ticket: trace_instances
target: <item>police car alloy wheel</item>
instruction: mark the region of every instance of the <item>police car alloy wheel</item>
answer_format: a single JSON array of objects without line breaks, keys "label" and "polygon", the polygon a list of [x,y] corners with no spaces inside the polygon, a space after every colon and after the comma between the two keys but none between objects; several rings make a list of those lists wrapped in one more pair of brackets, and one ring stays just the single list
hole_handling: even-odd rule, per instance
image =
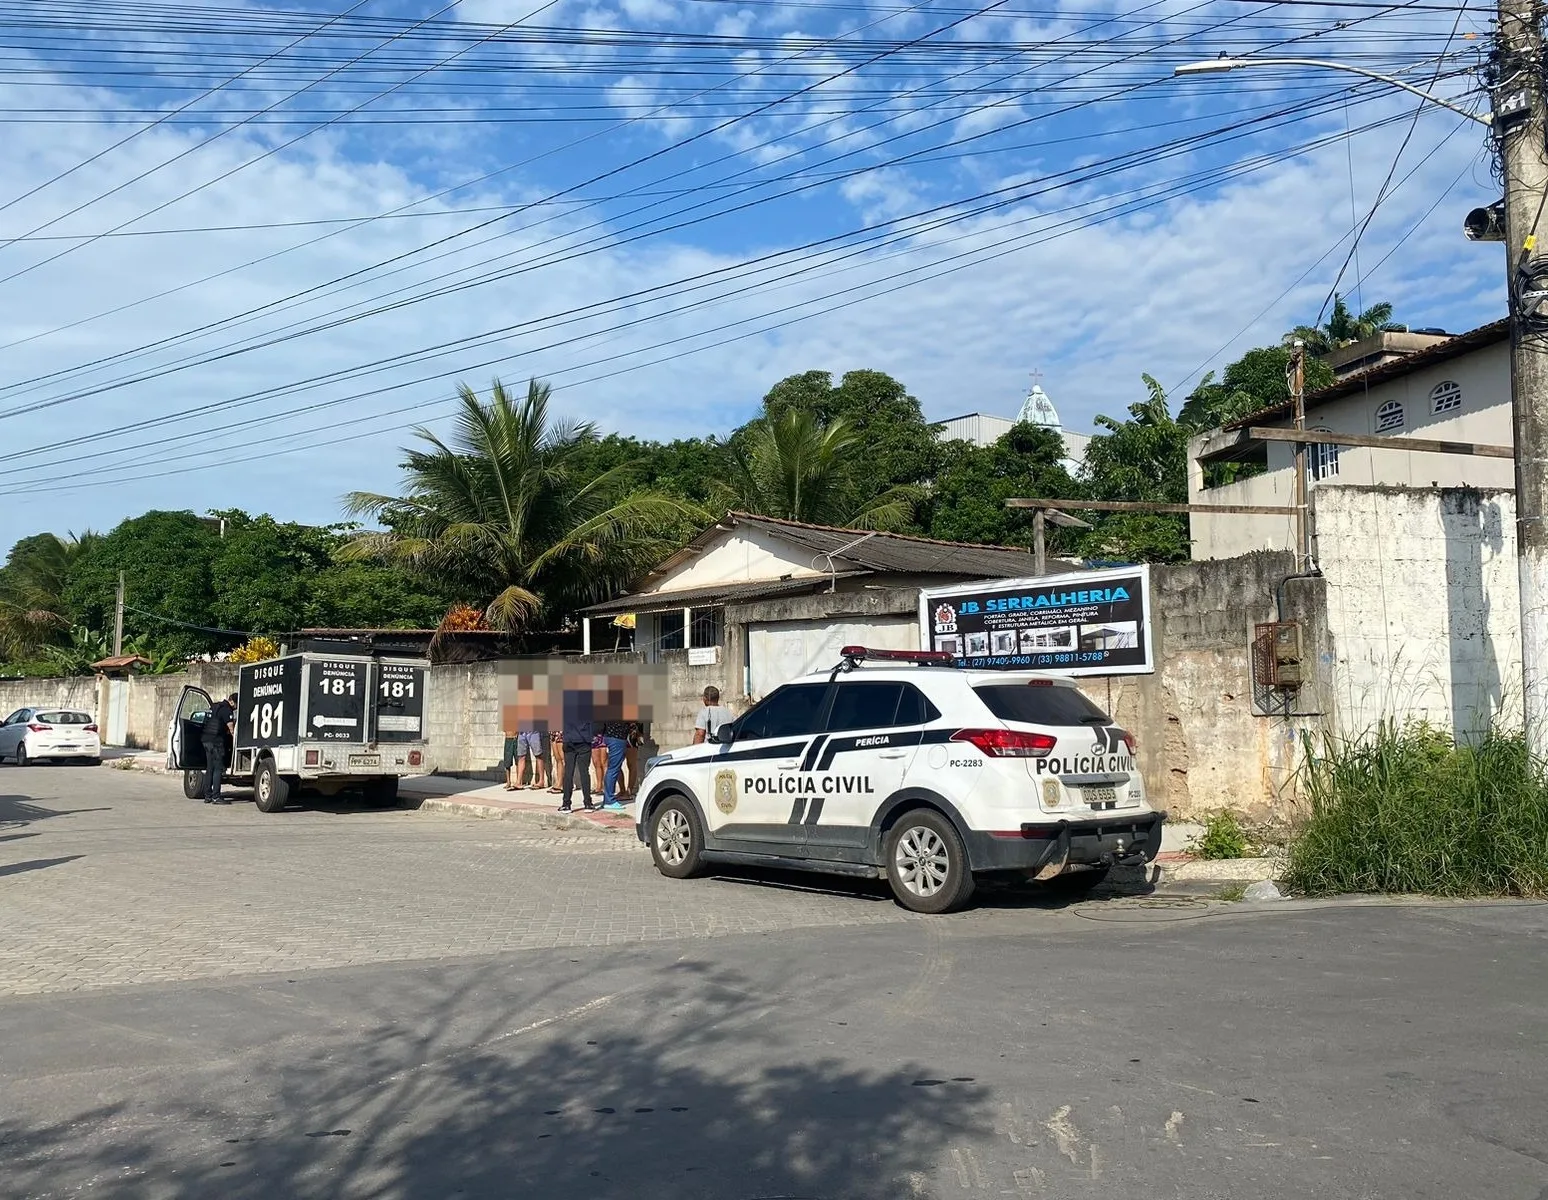
[{"label": "police car alloy wheel", "polygon": [[913,911],[931,914],[953,911],[967,902],[974,890],[974,880],[968,865],[965,847],[951,822],[932,810],[921,809],[905,814],[893,829],[888,841],[887,870],[890,886],[899,903]]},{"label": "police car alloy wheel", "polygon": [[673,878],[688,878],[700,868],[703,837],[696,814],[691,803],[679,797],[672,797],[659,806],[651,816],[650,846],[655,864],[661,873]]}]

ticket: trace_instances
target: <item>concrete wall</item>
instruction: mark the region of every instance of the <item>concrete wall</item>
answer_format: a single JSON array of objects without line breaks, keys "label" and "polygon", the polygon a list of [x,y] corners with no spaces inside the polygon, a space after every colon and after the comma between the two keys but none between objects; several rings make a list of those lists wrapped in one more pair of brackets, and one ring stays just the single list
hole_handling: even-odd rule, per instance
[{"label": "concrete wall", "polygon": [[[1307,428],[1372,435],[1400,436],[1501,445],[1514,444],[1510,400],[1508,344],[1502,342],[1308,409]],[[1508,459],[1348,447],[1339,450],[1337,474],[1312,484],[1312,492],[1327,486],[1468,487],[1497,489],[1513,487],[1514,464]],[[1190,519],[1194,560],[1227,558],[1262,549],[1291,549],[1295,538],[1292,516],[1217,516],[1194,513]],[[1294,447],[1289,443],[1268,443],[1268,472],[1233,484],[1205,490],[1202,472],[1190,453],[1189,476],[1190,503],[1285,505],[1292,504]],[[1461,407],[1435,414],[1430,394],[1445,380],[1461,387]],[[1403,404],[1404,422],[1400,429],[1377,431],[1376,409],[1393,400]],[[1293,422],[1283,419],[1264,423],[1288,428]]]},{"label": "concrete wall", "polygon": [[[225,663],[204,663],[186,672],[161,676],[133,676],[125,681],[129,688],[127,746],[139,749],[165,749],[166,733],[185,685],[200,686],[214,696],[236,690],[237,667]],[[33,679],[0,682],[0,719],[21,707],[55,706],[77,708],[92,712],[101,724],[107,705],[107,680],[85,676],[54,679]]]},{"label": "concrete wall", "polygon": [[1521,651],[1513,492],[1466,489],[1319,488],[1314,498],[1320,564],[1327,582],[1328,619],[1337,653],[1333,679],[1339,728],[1347,734],[1361,733],[1383,718],[1418,718],[1468,737],[1496,722],[1520,724]]},{"label": "concrete wall", "polygon": [[[1155,802],[1181,820],[1226,806],[1259,818],[1288,816],[1296,796],[1295,780],[1300,732],[1318,727],[1320,700],[1314,685],[1298,708],[1303,716],[1255,716],[1251,696],[1250,648],[1254,624],[1275,620],[1275,588],[1294,568],[1292,554],[1263,552],[1232,560],[1152,568],[1153,636],[1159,670],[1153,675],[1082,679],[1081,688],[1138,738],[1140,765]],[[1321,581],[1293,581],[1286,589],[1286,618],[1306,621],[1308,655],[1324,655],[1326,635],[1321,616]]]}]

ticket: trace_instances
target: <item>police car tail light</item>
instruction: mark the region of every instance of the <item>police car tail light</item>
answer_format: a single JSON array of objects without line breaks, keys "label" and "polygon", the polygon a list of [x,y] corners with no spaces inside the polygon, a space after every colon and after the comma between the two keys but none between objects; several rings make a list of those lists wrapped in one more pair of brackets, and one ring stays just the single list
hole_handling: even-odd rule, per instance
[{"label": "police car tail light", "polygon": [[1057,739],[1050,734],[1001,729],[962,729],[953,734],[950,740],[970,743],[989,757],[1045,757],[1054,749]]},{"label": "police car tail light", "polygon": [[1129,753],[1131,757],[1137,755],[1137,738],[1131,733],[1127,731],[1121,731],[1120,736],[1128,748]]}]

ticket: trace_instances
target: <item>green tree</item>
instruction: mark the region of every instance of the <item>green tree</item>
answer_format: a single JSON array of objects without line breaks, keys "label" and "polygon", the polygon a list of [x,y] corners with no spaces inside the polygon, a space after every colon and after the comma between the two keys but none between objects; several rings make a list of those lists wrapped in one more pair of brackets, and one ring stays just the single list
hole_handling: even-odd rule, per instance
[{"label": "green tree", "polygon": [[1286,341],[1298,338],[1303,342],[1309,355],[1316,357],[1325,355],[1380,332],[1405,331],[1407,326],[1392,322],[1393,304],[1386,302],[1376,303],[1357,315],[1350,309],[1342,296],[1335,295],[1333,307],[1326,323],[1321,326],[1298,326],[1285,335]]},{"label": "green tree", "polygon": [[868,449],[842,416],[823,425],[808,409],[791,408],[743,427],[728,448],[731,469],[729,483],[722,493],[724,506],[768,517],[860,529],[898,529],[908,525],[923,494],[920,488],[899,484],[878,493],[872,484]]},{"label": "green tree", "polygon": [[[1108,432],[1094,436],[1086,451],[1084,473],[1092,499],[1131,500],[1171,503],[1187,503],[1187,441],[1191,430],[1174,419],[1164,390],[1154,377],[1143,375],[1148,397],[1130,406],[1128,420],[1119,421],[1102,414],[1094,423]],[[1188,560],[1191,546],[1186,516],[1150,513],[1105,513],[1083,540],[1089,557],[1112,557],[1132,561],[1170,562]]]},{"label": "green tree", "polygon": [[124,521],[84,549],[71,571],[64,596],[76,621],[91,631],[111,631],[119,571],[124,571],[128,598],[125,625],[126,636],[148,636],[163,648],[193,653],[227,648],[232,640],[191,626],[210,626],[213,613],[213,567],[221,552],[218,522],[189,512],[153,511]]},{"label": "green tree", "polygon": [[[1015,426],[991,446],[979,447],[959,440],[942,446],[942,463],[931,488],[928,505],[928,535],[945,540],[1008,545],[1031,546],[1033,517],[1025,510],[1006,509],[1004,501],[1014,497],[1078,497],[1079,489],[1063,463],[1066,452],[1062,437],[1050,430],[1024,423]],[[1044,535],[1050,553],[1072,550],[1076,544],[1072,531],[1049,525]]]},{"label": "green tree", "polygon": [[617,592],[676,547],[670,533],[691,513],[695,521],[709,520],[683,501],[637,487],[640,465],[627,461],[596,474],[586,469],[585,457],[598,437],[592,425],[549,420],[549,386],[532,379],[524,399],[515,399],[497,379],[486,403],[464,384],[459,390],[461,405],[449,443],[425,428],[416,433],[426,448],[405,451],[406,494],[401,497],[355,492],[345,499],[349,512],[381,519],[388,529],[356,536],[342,552],[347,561],[376,560],[436,573],[485,603],[487,621],[495,628],[517,631]]},{"label": "green tree", "polygon": [[[1288,377],[1290,348],[1282,345],[1251,349],[1227,366],[1217,383],[1212,372],[1201,381],[1180,408],[1177,420],[1195,432],[1206,431],[1266,408],[1288,403],[1291,398]],[[1310,393],[1332,385],[1335,379],[1332,369],[1318,358],[1308,358],[1305,364],[1305,391]]]},{"label": "green tree", "polygon": [[877,496],[895,487],[917,487],[933,477],[939,452],[934,430],[925,422],[919,403],[900,382],[881,371],[857,370],[845,373],[836,385],[827,371],[810,371],[781,380],[767,393],[763,401],[762,421],[776,421],[791,411],[808,413],[816,424],[826,428],[842,420],[864,453],[868,488]]},{"label": "green tree", "polygon": [[17,660],[33,657],[45,644],[64,641],[70,633],[72,611],[64,595],[71,573],[79,559],[93,547],[97,536],[88,532],[80,537],[61,538],[49,532],[22,539],[14,545],[0,573],[0,659]]}]

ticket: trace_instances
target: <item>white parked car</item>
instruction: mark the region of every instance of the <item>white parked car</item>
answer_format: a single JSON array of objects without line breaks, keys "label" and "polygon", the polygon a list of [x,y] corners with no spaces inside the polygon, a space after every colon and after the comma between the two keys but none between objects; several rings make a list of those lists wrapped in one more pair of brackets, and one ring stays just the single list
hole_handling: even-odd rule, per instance
[{"label": "white parked car", "polygon": [[98,727],[91,714],[79,710],[45,707],[19,709],[10,715],[0,727],[0,757],[24,766],[37,761],[75,760],[96,764],[101,762],[101,745]]},{"label": "white parked car", "polygon": [[1023,877],[1079,893],[1102,881],[1112,866],[1149,863],[1160,851],[1164,814],[1151,809],[1136,761],[1134,739],[1067,679],[1025,672],[959,669],[949,664],[950,655],[846,647],[836,669],[784,684],[708,742],[653,758],[638,790],[634,811],[637,835],[649,846],[661,874],[684,879],[714,862],[787,867],[888,880],[899,903],[917,912],[946,913],[969,902],[977,877]]}]

